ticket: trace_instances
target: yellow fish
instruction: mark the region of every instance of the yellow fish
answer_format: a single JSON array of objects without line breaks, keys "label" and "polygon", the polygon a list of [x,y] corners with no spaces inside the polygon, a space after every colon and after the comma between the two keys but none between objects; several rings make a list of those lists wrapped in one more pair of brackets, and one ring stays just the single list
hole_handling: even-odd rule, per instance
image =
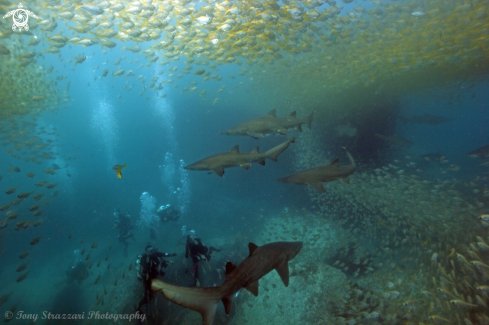
[{"label": "yellow fish", "polygon": [[122,168],[126,168],[127,167],[125,163],[124,165],[116,165],[112,168],[115,169],[117,169],[116,174],[119,179],[123,178],[122,177],[121,170]]}]

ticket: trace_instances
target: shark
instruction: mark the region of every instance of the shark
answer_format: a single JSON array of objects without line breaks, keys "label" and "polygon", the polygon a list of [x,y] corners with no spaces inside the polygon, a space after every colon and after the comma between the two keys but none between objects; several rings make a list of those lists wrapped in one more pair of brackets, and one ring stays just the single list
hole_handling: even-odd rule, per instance
[{"label": "shark", "polygon": [[238,145],[234,146],[230,151],[205,158],[182,168],[189,170],[211,170],[219,176],[222,177],[224,173],[225,168],[240,166],[245,169],[249,169],[252,162],[257,162],[262,165],[265,165],[265,159],[268,158],[276,162],[278,157],[291,143],[295,142],[295,138],[291,138],[283,143],[263,153],[259,153],[259,146],[255,147],[250,153],[240,153]]},{"label": "shark", "polygon": [[379,134],[375,134],[375,136],[385,141],[387,145],[394,148],[407,147],[412,147],[414,143],[411,141],[407,139],[400,136],[394,135],[390,136],[386,136]]},{"label": "shark", "polygon": [[339,159],[336,159],[328,165],[309,169],[302,171],[277,180],[279,182],[296,184],[301,185],[309,185],[319,192],[326,192],[323,183],[333,181],[339,179],[349,183],[349,176],[355,172],[356,168],[356,164],[350,153],[347,150],[346,153],[350,161],[350,165],[344,166],[339,166]]},{"label": "shark", "polygon": [[489,145],[486,145],[486,146],[479,148],[473,151],[466,153],[466,155],[472,158],[480,158],[484,159],[489,158]]},{"label": "shark", "polygon": [[237,266],[229,262],[226,265],[226,279],[220,286],[212,287],[193,288],[177,286],[170,284],[158,279],[153,279],[151,285],[153,292],[160,292],[169,300],[179,305],[196,311],[202,314],[203,325],[210,325],[214,318],[219,301],[222,301],[227,315],[231,310],[233,296],[243,288],[251,292],[253,295],[258,296],[258,280],[275,269],[287,288],[289,284],[289,269],[288,265],[289,261],[295,258],[303,246],[303,242],[273,242],[262,246],[258,246],[250,242],[249,245],[249,255]]},{"label": "shark", "polygon": [[285,118],[280,118],[276,117],[276,109],[273,109],[264,116],[244,122],[225,131],[221,132],[221,134],[242,136],[250,136],[256,139],[262,138],[266,135],[276,132],[285,135],[288,133],[288,129],[295,128],[300,132],[302,132],[302,124],[306,124],[310,130],[314,115],[314,110],[307,116],[303,118],[297,118],[295,111],[291,113]]}]

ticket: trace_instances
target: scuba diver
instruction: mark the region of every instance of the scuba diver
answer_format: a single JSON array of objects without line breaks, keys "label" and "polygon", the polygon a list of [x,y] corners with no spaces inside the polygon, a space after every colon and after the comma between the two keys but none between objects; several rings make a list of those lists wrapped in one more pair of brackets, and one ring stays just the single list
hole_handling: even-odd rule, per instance
[{"label": "scuba diver", "polygon": [[132,231],[131,231],[134,227],[131,221],[131,216],[127,213],[121,213],[117,208],[114,213],[114,216],[116,220],[116,225],[114,226],[119,228],[119,232],[118,239],[124,246],[123,254],[126,258],[128,255],[128,244],[127,240],[130,238],[136,240]]},{"label": "scuba diver", "polygon": [[141,307],[150,301],[154,297],[154,293],[151,289],[151,280],[158,278],[159,275],[164,276],[165,274],[163,269],[173,262],[162,259],[165,257],[171,257],[176,256],[176,252],[172,254],[159,252],[156,248],[149,244],[145,248],[144,254],[138,256],[136,263],[138,265],[137,269],[138,273],[138,279],[143,282],[145,292],[143,297],[139,303],[137,311],[140,311]]},{"label": "scuba diver", "polygon": [[76,259],[74,263],[66,272],[66,277],[67,281],[69,284],[75,281],[80,285],[84,279],[86,279],[89,275],[87,267],[82,258],[79,250],[75,250],[74,253],[77,258]]},{"label": "scuba diver", "polygon": [[218,252],[222,250],[211,246],[209,248],[204,245],[201,240],[196,234],[195,230],[190,230],[186,240],[186,247],[185,258],[191,257],[193,264],[193,273],[194,281],[192,285],[194,287],[199,284],[199,273],[198,266],[199,262],[204,260],[209,261],[211,260],[211,255],[213,251]]},{"label": "scuba diver", "polygon": [[177,221],[180,217],[181,215],[180,211],[179,211],[169,204],[168,204],[160,206],[157,210],[157,214],[159,217],[161,222],[173,221]]}]

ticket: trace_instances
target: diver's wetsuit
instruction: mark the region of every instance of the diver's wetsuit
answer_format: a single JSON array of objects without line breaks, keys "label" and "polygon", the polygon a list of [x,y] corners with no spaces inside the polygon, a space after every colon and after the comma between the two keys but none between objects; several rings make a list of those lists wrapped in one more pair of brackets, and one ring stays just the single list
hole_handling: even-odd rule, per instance
[{"label": "diver's wetsuit", "polygon": [[166,268],[170,262],[163,259],[163,257],[169,257],[176,256],[176,254],[172,254],[159,252],[155,249],[149,252],[147,248],[146,251],[140,258],[139,261],[139,269],[138,278],[143,281],[145,292],[144,296],[139,303],[138,310],[140,310],[142,306],[149,302],[154,296],[154,293],[151,289],[151,280],[158,278],[158,275],[164,276],[163,268]]},{"label": "diver's wetsuit", "polygon": [[218,249],[212,246],[208,248],[202,243],[201,239],[196,236],[188,235],[187,237],[185,258],[191,257],[193,264],[193,271],[194,281],[192,286],[196,286],[198,281],[199,277],[198,263],[203,260],[211,261],[211,255],[213,251],[219,252],[223,249]]},{"label": "diver's wetsuit", "polygon": [[126,257],[128,256],[128,244],[127,239],[131,238],[134,240],[136,240],[131,230],[134,226],[131,223],[131,218],[129,214],[125,213],[120,213],[117,209],[114,213],[117,223],[118,228],[119,226],[119,232],[118,239],[124,246],[123,252],[123,256]]}]

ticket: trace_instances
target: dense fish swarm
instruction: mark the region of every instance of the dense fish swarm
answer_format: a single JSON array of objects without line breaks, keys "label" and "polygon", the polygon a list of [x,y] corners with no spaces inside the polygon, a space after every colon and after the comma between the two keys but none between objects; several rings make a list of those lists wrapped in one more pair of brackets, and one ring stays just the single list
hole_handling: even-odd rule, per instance
[{"label": "dense fish swarm", "polygon": [[[489,188],[480,185],[478,177],[471,182],[449,181],[430,181],[410,160],[398,161],[374,170],[366,170],[353,175],[351,183],[335,182],[325,184],[326,195],[309,188],[312,207],[318,215],[341,227],[349,233],[342,249],[329,260],[331,265],[350,275],[349,284],[344,287],[344,298],[340,300],[327,299],[322,303],[317,303],[316,324],[350,324],[381,321],[400,322],[411,324],[426,323],[488,324],[489,320],[488,313],[489,267],[487,263],[489,257],[487,203]],[[323,165],[328,161],[321,152],[322,142],[311,134],[303,133],[299,140],[309,145],[293,148],[299,151],[296,166],[297,170]]]},{"label": "dense fish swarm", "polygon": [[[58,55],[60,61],[72,62],[64,47],[78,46],[82,49],[95,45],[102,47],[103,51],[128,51],[142,55],[138,69],[125,70],[120,64],[124,57],[119,58],[100,74],[102,79],[109,73],[117,77],[134,77],[142,82],[144,87],[157,91],[160,97],[165,97],[164,86],[179,87],[178,79],[191,73],[205,81],[222,83],[221,92],[226,83],[224,78],[237,78],[244,91],[253,91],[265,104],[275,104],[286,99],[290,106],[302,105],[309,106],[326,99],[337,104],[351,100],[351,94],[361,92],[368,96],[383,95],[398,96],[415,89],[442,84],[456,78],[469,78],[487,71],[486,60],[489,47],[487,16],[488,0],[456,1],[373,1],[365,7],[360,3],[348,11],[336,0],[284,1],[210,1],[201,2],[182,0],[150,1],[56,1],[24,2],[26,8],[40,17],[29,19],[29,31],[12,32],[10,18],[0,21],[0,52],[2,92],[2,116],[22,115],[31,110],[52,109],[68,98],[52,86],[66,76],[47,77],[53,69],[36,62],[46,54]],[[173,67],[157,74],[146,87],[143,76],[136,77],[134,71],[148,66],[156,69],[177,61],[185,61],[184,68]],[[238,75],[217,75],[220,65],[241,65]],[[0,4],[0,13],[4,14],[17,8],[17,3],[3,0]],[[200,97],[208,93],[194,83],[180,89],[182,93],[198,91]],[[75,64],[83,64],[87,56],[81,54],[73,59]],[[212,104],[220,103],[217,96]]]}]

